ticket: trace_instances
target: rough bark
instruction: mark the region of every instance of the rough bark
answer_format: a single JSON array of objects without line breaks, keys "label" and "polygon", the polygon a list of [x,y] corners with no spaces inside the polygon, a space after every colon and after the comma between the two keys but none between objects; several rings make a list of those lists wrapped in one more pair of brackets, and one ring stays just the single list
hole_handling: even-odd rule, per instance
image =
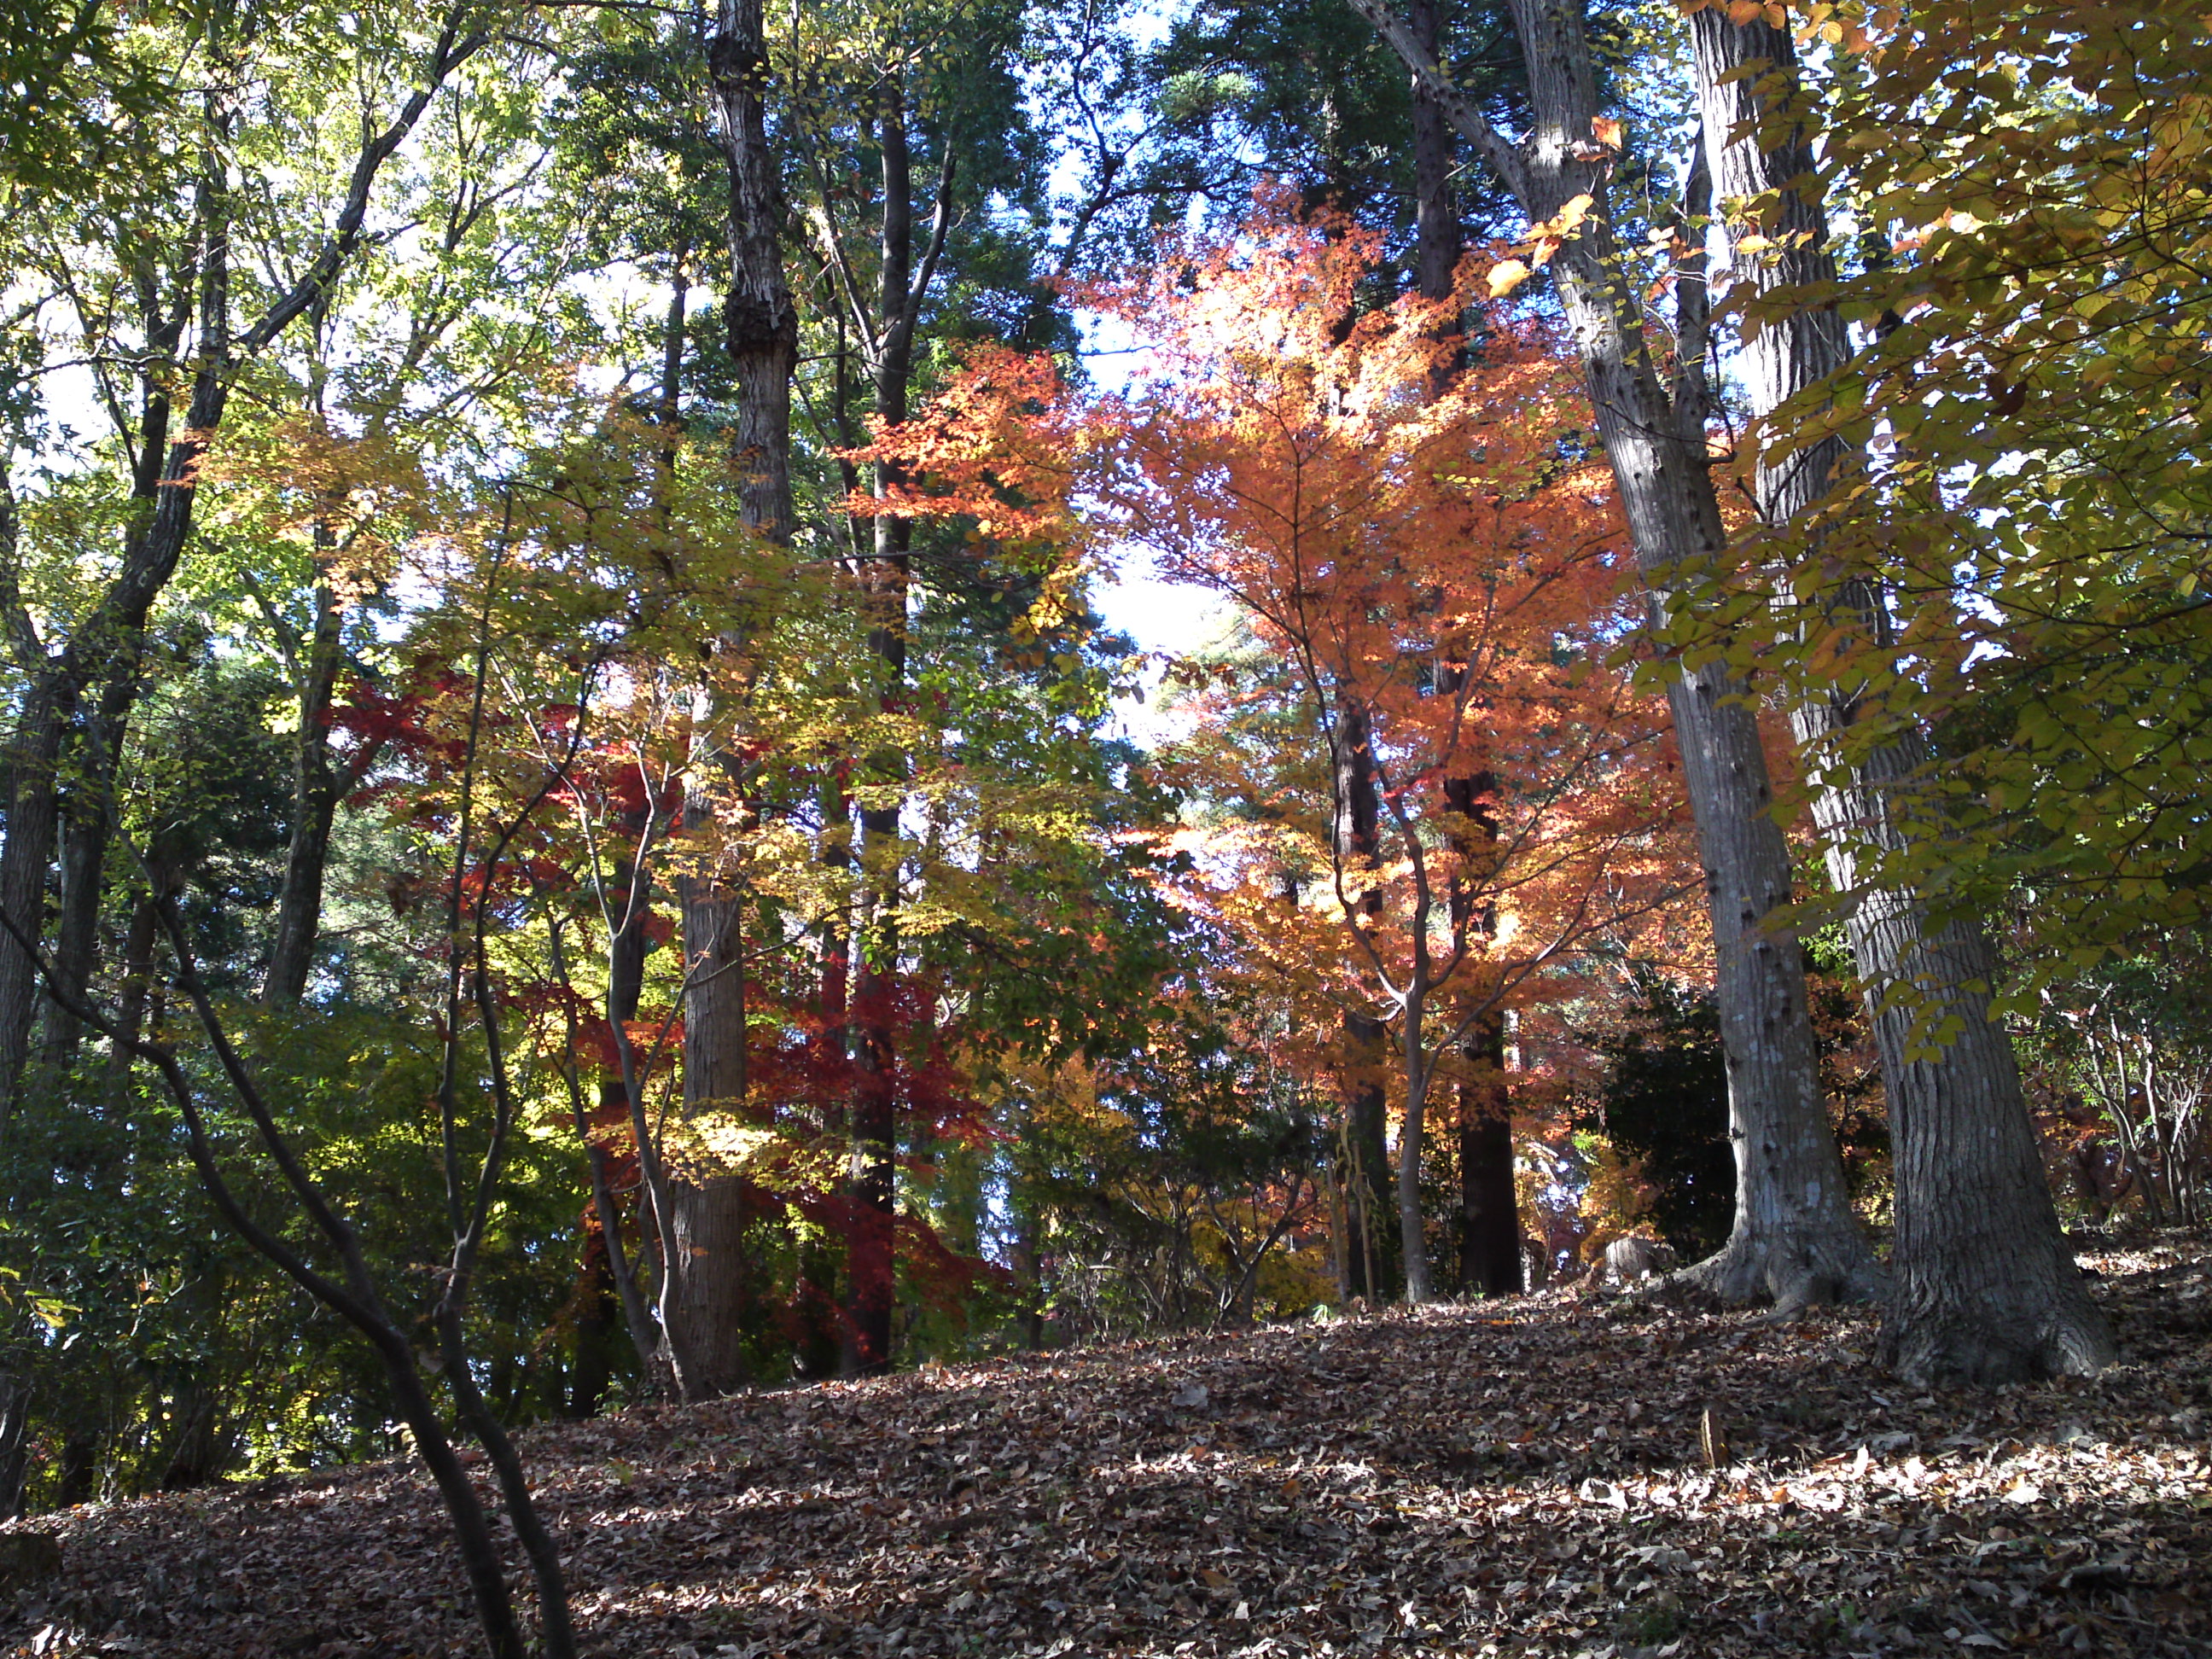
[{"label": "rough bark", "polygon": [[1526,1287],[1511,1134],[1510,1097],[1501,1079],[1505,1058],[1504,1022],[1487,1021],[1481,1041],[1468,1044],[1468,1057],[1501,1075],[1499,1082],[1465,1082],[1460,1086],[1458,1143],[1461,1188],[1461,1288],[1490,1296],[1517,1295]]},{"label": "rough bark", "polygon": [[[722,0],[706,54],[728,185],[727,246],[731,278],[725,301],[726,340],[734,382],[730,443],[740,475],[741,515],[747,525],[773,541],[788,541],[793,526],[789,438],[791,380],[797,357],[797,319],[779,247],[785,213],[778,169],[767,139],[766,106],[769,72],[761,0]],[[675,1180],[670,1192],[672,1259],[664,1262],[665,1304],[686,1398],[708,1397],[744,1385],[743,1329],[749,1294],[746,1253],[753,1208],[741,1176]],[[692,977],[685,996],[684,1097],[687,1111],[741,1109],[745,1088],[745,1010],[741,897],[708,875],[678,884],[684,946]],[[703,788],[686,815],[714,810]],[[702,767],[720,766],[720,755],[702,755]],[[665,386],[664,414],[676,401]]]},{"label": "rough bark", "polygon": [[[1415,192],[1415,287],[1423,298],[1436,301],[1451,295],[1457,266],[1463,252],[1463,237],[1455,196],[1450,185],[1456,147],[1449,118],[1415,74],[1411,88],[1410,109]],[[1407,17],[1414,39],[1432,58],[1439,53],[1443,9],[1439,0],[1410,0]]]},{"label": "rough bark", "polygon": [[[711,1398],[742,1389],[751,1379],[744,1352],[744,1328],[751,1294],[746,1238],[754,1218],[747,1182],[740,1174],[679,1172],[671,1188],[673,1240],[672,1296],[665,1304],[676,1349],[684,1356],[680,1382],[687,1400]],[[746,1096],[746,988],[741,905],[726,890],[705,879],[688,878],[678,883],[689,985],[684,997],[684,1109],[686,1117],[740,1110]]]},{"label": "rough bark", "polygon": [[[1505,1010],[1493,1006],[1477,1018],[1461,1048],[1462,1058],[1476,1069],[1457,1089],[1457,1158],[1460,1188],[1460,1289],[1490,1295],[1517,1295],[1526,1287],[1511,1129],[1511,1098],[1506,1073],[1508,1053]],[[1485,879],[1494,859],[1498,827],[1489,797],[1495,782],[1488,774],[1475,772],[1444,780],[1445,801],[1466,827],[1459,837],[1459,855]],[[1465,908],[1453,918],[1474,936],[1493,938],[1497,924],[1494,906],[1486,906],[1479,917]],[[1455,905],[1469,906],[1470,899],[1455,896]]]},{"label": "rough bark", "polygon": [[[1514,1171],[1510,1098],[1504,1079],[1506,1049],[1504,1010],[1496,1008],[1478,1021],[1462,1048],[1462,1057],[1485,1073],[1481,1080],[1463,1080],[1457,1091],[1456,1156],[1460,1188],[1458,1279],[1461,1290],[1492,1295],[1517,1294],[1523,1287],[1521,1235]],[[1455,147],[1449,120],[1415,75],[1411,96],[1416,206],[1416,287],[1424,299],[1440,301],[1451,296],[1463,248],[1462,229],[1451,179]],[[1462,846],[1462,856],[1480,859],[1481,843],[1495,846],[1498,823],[1486,802],[1492,782],[1475,768],[1443,781],[1445,802],[1467,823],[1476,844]],[[1443,20],[1439,0],[1413,0],[1407,15],[1415,40],[1432,58],[1438,52]],[[1437,695],[1449,696],[1460,688],[1455,674],[1440,674]],[[1494,916],[1481,929],[1486,936],[1494,932]]]},{"label": "rough bark", "polygon": [[[1916,735],[1877,748],[1839,781],[1825,768],[1813,805],[1835,890],[1855,896],[1845,926],[1875,1029],[1891,1121],[1898,1195],[1885,1344],[1899,1370],[1913,1380],[1990,1382],[2099,1370],[2114,1357],[2111,1332],[2090,1298],[2062,1234],[2007,1033],[1990,1017],[1988,992],[1998,963],[1986,930],[1976,922],[1934,922],[1917,893],[1866,884],[1858,850],[1870,845],[1894,852],[1941,828],[1898,813],[1895,791],[1927,770],[1933,757]],[[1734,206],[1736,282],[1750,293],[1836,281],[1793,40],[1762,19],[1741,26],[1711,7],[1690,20],[1704,123],[1721,198]],[[1754,416],[1761,420],[1846,366],[1850,347],[1842,319],[1832,307],[1796,306],[1746,334],[1742,366]],[[1808,512],[1858,459],[1839,440],[1775,447],[1761,459],[1755,485],[1763,518],[1778,527]],[[1883,596],[1869,580],[1847,573],[1822,596],[1824,623],[1881,647],[1889,644]],[[1822,756],[1855,720],[1855,690],[1840,686],[1805,696],[1791,711],[1796,738],[1808,755]],[[1935,1054],[1913,1042],[1916,1019],[1956,1024],[1958,1036]],[[1741,240],[1756,228],[1771,246],[1746,252]],[[1884,994],[1900,986],[1916,994],[1900,1001]]]},{"label": "rough bark", "polygon": [[[1697,831],[1713,936],[1739,1193],[1735,1233],[1721,1255],[1693,1272],[1730,1299],[1874,1294],[1881,1272],[1850,1210],[1819,1084],[1800,941],[1769,919],[1791,896],[1789,849],[1773,818],[1768,766],[1742,684],[1717,662],[1670,675],[1667,693]],[[1590,198],[1590,212],[1549,265],[1572,332],[1656,623],[1690,599],[1681,590],[1686,573],[1710,569],[1727,544],[1707,456],[1699,342],[1685,337],[1671,387],[1655,364],[1611,225],[1606,194],[1609,154],[1595,138],[1594,120],[1601,113],[1581,0],[1512,0],[1526,69],[1533,123],[1525,141],[1510,142],[1462,97],[1384,0],[1350,0],[1379,29],[1534,222],[1553,220],[1578,195]]]},{"label": "rough bark", "polygon": [[786,214],[778,168],[766,134],[766,100],[769,73],[761,0],[720,0],[716,31],[708,44],[708,64],[729,183],[727,237],[731,283],[726,300],[726,338],[736,391],[731,404],[732,453],[744,469],[743,507],[745,521],[775,541],[788,541],[793,526],[789,439],[791,381],[798,351],[798,318],[782,264],[780,240]]}]

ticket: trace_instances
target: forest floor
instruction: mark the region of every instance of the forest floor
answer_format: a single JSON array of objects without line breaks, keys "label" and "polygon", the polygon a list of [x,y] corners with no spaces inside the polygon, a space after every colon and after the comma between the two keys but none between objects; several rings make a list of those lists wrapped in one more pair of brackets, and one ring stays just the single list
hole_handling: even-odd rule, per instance
[{"label": "forest floor", "polygon": [[[1868,1314],[1825,1310],[1795,1322],[1555,1291],[1507,1302],[1082,1351],[544,1427],[522,1437],[550,1521],[567,1544],[575,1613],[586,1652],[615,1656],[1202,1655],[1848,1656],[1983,1650],[2105,1656],[2212,1656],[2212,1245],[2175,1237],[2087,1256],[2128,1362],[2100,1378],[1988,1393],[1914,1394],[1875,1368]],[[59,1541],[61,1573],[16,1593],[0,1625],[0,1652],[409,1658],[477,1651],[465,1600],[431,1492],[397,1463],[78,1510],[15,1524]],[[1709,1409],[1731,1449],[1723,1468],[1705,1467],[1699,1430]]]}]

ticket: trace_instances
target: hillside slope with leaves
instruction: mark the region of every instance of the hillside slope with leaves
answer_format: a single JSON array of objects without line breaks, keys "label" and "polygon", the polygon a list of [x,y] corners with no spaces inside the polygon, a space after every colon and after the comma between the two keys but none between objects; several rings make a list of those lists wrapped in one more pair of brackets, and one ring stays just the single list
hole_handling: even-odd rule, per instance
[{"label": "hillside slope with leaves", "polygon": [[[755,1395],[544,1429],[523,1437],[544,1511],[565,1543],[586,1650],[606,1656],[1198,1654],[1870,1655],[1964,1650],[2190,1656],[2212,1651],[2212,1245],[2174,1237],[2087,1256],[2128,1359],[2104,1376],[1989,1394],[1910,1395],[1875,1365],[1870,1316],[1830,1310],[1783,1324],[1638,1296],[1609,1298],[1563,1292],[1369,1319],[1336,1319]],[[0,1532],[0,1564],[35,1572],[31,1533],[58,1542],[61,1571],[16,1589],[0,1634],[5,1653],[407,1658],[474,1652],[477,1637],[434,1499],[418,1475],[392,1463],[42,1516]]]}]

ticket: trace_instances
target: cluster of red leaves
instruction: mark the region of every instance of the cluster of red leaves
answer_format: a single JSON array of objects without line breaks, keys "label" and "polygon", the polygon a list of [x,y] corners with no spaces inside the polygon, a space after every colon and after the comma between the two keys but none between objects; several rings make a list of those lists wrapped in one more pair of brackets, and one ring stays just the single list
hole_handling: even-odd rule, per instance
[{"label": "cluster of red leaves", "polygon": [[[608,1656],[1212,1654],[1875,1655],[1958,1650],[2187,1656],[2212,1644],[2207,1430],[2212,1426],[2212,1246],[2179,1240],[2093,1258],[2130,1362],[2100,1377],[2023,1390],[1911,1397],[1871,1363],[1871,1316],[1833,1310],[1799,1322],[1560,1293],[1366,1321],[1317,1322],[795,1390],[539,1430],[524,1437],[547,1517],[564,1542],[586,1648]],[[434,1498],[404,1465],[380,1465],[15,1522],[59,1539],[62,1575],[17,1592],[0,1633],[9,1654],[424,1656],[473,1651],[465,1601]],[[1710,1410],[1731,1448],[1721,1468],[1705,1467],[1699,1426]]]}]

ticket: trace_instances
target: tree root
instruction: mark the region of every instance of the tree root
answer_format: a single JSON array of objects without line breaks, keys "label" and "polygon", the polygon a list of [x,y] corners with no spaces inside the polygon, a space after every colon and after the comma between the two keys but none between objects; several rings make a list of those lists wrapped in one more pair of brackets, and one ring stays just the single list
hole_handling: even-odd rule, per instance
[{"label": "tree root", "polygon": [[1797,1316],[1809,1307],[1848,1303],[1886,1303],[1891,1289],[1887,1269],[1863,1242],[1819,1251],[1806,1246],[1788,1249],[1779,1241],[1757,1241],[1738,1237],[1715,1255],[1667,1276],[1667,1282],[1716,1297],[1725,1304],[1740,1307],[1771,1303],[1770,1317],[1778,1322]]}]

